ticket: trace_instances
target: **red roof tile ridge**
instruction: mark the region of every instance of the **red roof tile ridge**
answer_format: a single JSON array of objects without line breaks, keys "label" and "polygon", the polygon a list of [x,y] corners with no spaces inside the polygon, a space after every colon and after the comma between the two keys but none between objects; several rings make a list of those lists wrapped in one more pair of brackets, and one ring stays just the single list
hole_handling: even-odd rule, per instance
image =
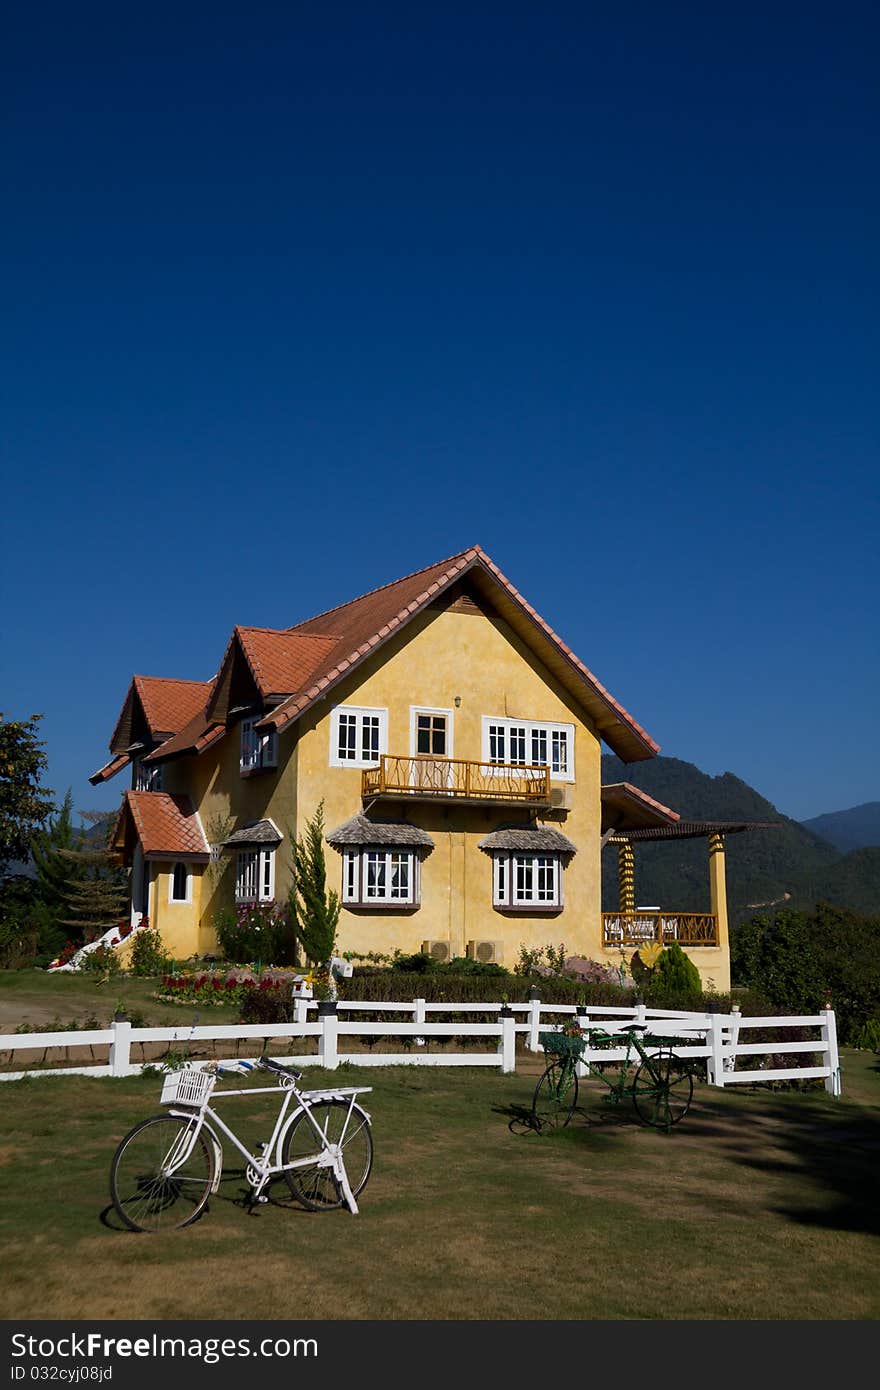
[{"label": "red roof tile ridge", "polygon": [[675,821],[681,820],[680,814],[633,784],[624,781],[619,783],[605,784],[601,787],[602,791],[617,787],[623,788],[631,795],[655,808]]},{"label": "red roof tile ridge", "polygon": [[201,680],[188,678],[164,677],[141,675],[135,674],[132,678],[134,682],[147,681],[154,683],[169,683],[179,685],[206,686],[211,684],[211,680]]},{"label": "red roof tile ridge", "polygon": [[[295,632],[307,622],[313,622],[322,617],[330,616],[386,589],[405,582],[440,566],[464,561],[483,553],[475,546],[433,563],[380,585],[328,610],[323,611],[292,626],[287,632]],[[335,635],[328,632],[327,636]]]}]

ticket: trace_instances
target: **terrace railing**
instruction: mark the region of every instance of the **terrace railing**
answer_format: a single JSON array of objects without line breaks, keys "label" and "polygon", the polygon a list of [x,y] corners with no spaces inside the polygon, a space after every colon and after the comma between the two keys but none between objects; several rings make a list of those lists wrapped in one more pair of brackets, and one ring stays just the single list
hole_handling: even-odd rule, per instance
[{"label": "terrace railing", "polygon": [[544,766],[503,764],[418,755],[414,756],[382,755],[378,767],[363,770],[362,793],[364,799],[387,796],[429,800],[454,800],[476,802],[513,802],[537,805],[550,805],[550,769]]},{"label": "terrace railing", "polygon": [[719,946],[717,916],[713,914],[667,911],[641,911],[603,913],[605,947],[638,946],[654,941],[664,944],[676,941],[683,946]]}]

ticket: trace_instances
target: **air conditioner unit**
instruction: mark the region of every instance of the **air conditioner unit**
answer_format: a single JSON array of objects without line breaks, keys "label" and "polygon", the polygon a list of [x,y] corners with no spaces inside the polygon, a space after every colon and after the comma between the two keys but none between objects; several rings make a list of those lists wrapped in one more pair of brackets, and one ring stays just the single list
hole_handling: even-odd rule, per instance
[{"label": "air conditioner unit", "polygon": [[503,957],[504,943],[500,941],[472,941],[467,943],[467,956],[471,959],[485,963],[491,963],[500,964]]},{"label": "air conditioner unit", "polygon": [[430,956],[439,963],[445,963],[451,960],[453,956],[450,940],[424,940],[421,947],[422,953]]},{"label": "air conditioner unit", "polygon": [[561,786],[551,786],[550,793],[550,805],[552,809],[560,809],[569,810],[572,806],[572,795],[573,789],[571,785],[563,785]]}]

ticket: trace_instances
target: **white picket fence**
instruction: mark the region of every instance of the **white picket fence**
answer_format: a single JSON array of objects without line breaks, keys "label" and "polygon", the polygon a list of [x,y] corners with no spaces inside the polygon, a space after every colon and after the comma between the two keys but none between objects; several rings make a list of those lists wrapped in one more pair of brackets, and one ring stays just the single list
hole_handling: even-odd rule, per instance
[{"label": "white picket fence", "polygon": [[[831,1009],[814,1016],[741,1017],[736,1010],[730,1014],[654,1010],[642,1005],[632,1007],[551,1005],[534,998],[525,1004],[471,1003],[433,1003],[418,998],[408,1003],[338,1000],[337,1013],[318,1013],[313,1001],[296,1000],[293,1023],[234,1025],[211,1024],[157,1028],[137,1028],[126,1022],[115,1022],[106,1029],[0,1035],[0,1068],[17,1052],[44,1052],[41,1061],[22,1070],[0,1071],[0,1081],[47,1075],[124,1076],[136,1075],[157,1061],[132,1061],[132,1047],[138,1044],[165,1044],[168,1051],[189,1052],[202,1043],[230,1044],[253,1041],[255,1056],[268,1048],[270,1039],[317,1038],[317,1053],[278,1055],[293,1066],[318,1065],[332,1070],[343,1064],[370,1067],[397,1065],[495,1067],[508,1074],[516,1070],[518,1035],[530,1052],[541,1052],[539,1036],[575,1014],[584,1026],[597,1025],[612,1034],[632,1021],[647,1026],[652,1035],[675,1037],[675,1052],[682,1057],[705,1060],[707,1081],[714,1086],[819,1077],[830,1094],[840,1095],[840,1075],[835,1016]],[[821,1058],[818,1065],[769,1069],[754,1065],[738,1070],[739,1061],[782,1054],[807,1054]],[[48,1052],[107,1047],[107,1063],[83,1065],[48,1064]],[[346,1038],[396,1037],[410,1042],[410,1050],[388,1053],[346,1050]],[[423,1051],[430,1039],[442,1044],[453,1038],[484,1040],[489,1050],[455,1052]],[[474,1023],[432,1021],[444,1013],[497,1014],[497,1021]],[[624,1058],[627,1047],[622,1039],[620,1048],[586,1051],[586,1059],[608,1062]],[[743,1043],[742,1034],[761,1028],[784,1034],[778,1042]],[[409,1015],[398,1023],[364,1020],[351,1015],[380,1012]],[[784,1033],[794,1028],[808,1028],[818,1035],[809,1041],[785,1041]]]}]

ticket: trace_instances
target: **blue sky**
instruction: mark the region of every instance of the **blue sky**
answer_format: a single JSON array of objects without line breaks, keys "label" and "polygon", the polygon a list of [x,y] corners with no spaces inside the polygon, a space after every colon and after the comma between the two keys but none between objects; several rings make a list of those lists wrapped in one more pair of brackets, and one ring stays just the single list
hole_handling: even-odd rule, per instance
[{"label": "blue sky", "polygon": [[871,5],[409,5],[248,5],[21,7],[8,17],[2,77],[2,532],[0,538],[4,633],[0,706],[9,718],[43,711],[52,786],[85,807],[114,805],[122,788],[90,789],[132,672],[206,679],[215,672],[233,623],[285,626],[477,541],[667,752],[715,773],[731,769],[796,818],[880,798],[877,744],[878,335],[877,12]]}]

